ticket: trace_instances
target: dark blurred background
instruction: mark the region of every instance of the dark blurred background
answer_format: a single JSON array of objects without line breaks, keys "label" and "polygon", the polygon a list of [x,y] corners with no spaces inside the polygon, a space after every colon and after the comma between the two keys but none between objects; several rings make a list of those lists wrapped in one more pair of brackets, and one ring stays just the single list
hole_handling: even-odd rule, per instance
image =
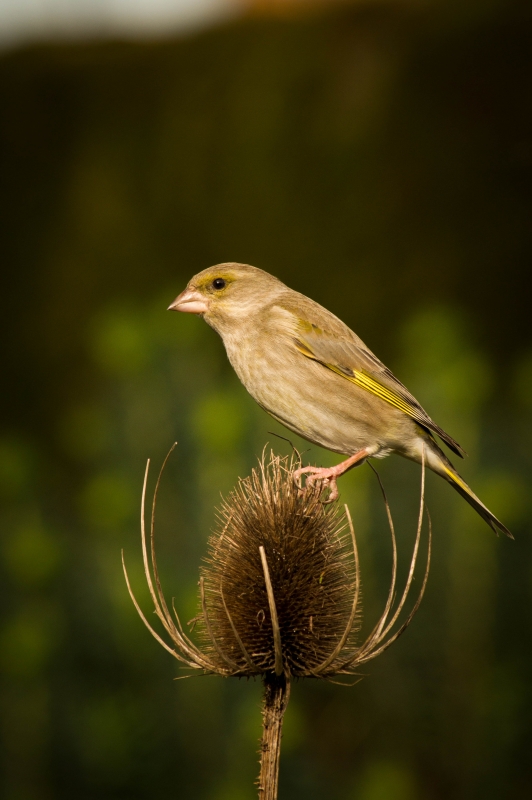
[{"label": "dark blurred background", "polygon": [[[295,684],[287,716],[281,771],[281,797],[305,800],[407,800],[532,798],[532,555],[530,481],[532,474],[532,346],[530,293],[532,150],[532,17],[529,4],[494,0],[428,3],[405,0],[387,3],[258,3],[223,21],[156,40],[84,40],[14,43],[0,55],[1,259],[3,268],[0,487],[2,502],[0,651],[3,772],[1,795],[8,800],[176,798],[247,800],[254,797],[261,684],[207,677],[175,682],[179,665],[147,634],[127,595],[119,559],[123,547],[134,587],[150,619],[150,602],[143,584],[138,521],[143,469],[148,456],[157,469],[173,441],[179,440],[161,489],[157,536],[163,584],[186,621],[196,614],[198,569],[220,497],[251,469],[267,441],[277,452],[290,452],[281,428],[254,405],[229,368],[219,339],[201,320],[164,311],[195,271],[230,259],[260,266],[326,306],[350,324],[470,454],[459,469],[491,509],[515,532],[515,542],[499,538],[440,479],[428,480],[428,503],[434,522],[433,568],[423,606],[404,638],[366,669],[364,680],[349,689],[311,681]],[[367,629],[381,612],[389,580],[390,545],[374,478],[366,465],[340,481],[359,533]],[[403,576],[414,532],[419,469],[394,457],[379,465],[397,522]],[[337,457],[311,447],[304,458],[320,464],[337,463]]]}]

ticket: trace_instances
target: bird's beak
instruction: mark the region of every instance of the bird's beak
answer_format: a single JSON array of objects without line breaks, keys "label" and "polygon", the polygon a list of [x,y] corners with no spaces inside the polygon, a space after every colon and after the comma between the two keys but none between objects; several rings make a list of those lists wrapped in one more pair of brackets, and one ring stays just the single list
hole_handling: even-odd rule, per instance
[{"label": "bird's beak", "polygon": [[208,311],[208,307],[205,298],[200,292],[194,289],[187,288],[179,295],[173,303],[169,306],[167,310],[171,310],[195,314],[202,314]]}]

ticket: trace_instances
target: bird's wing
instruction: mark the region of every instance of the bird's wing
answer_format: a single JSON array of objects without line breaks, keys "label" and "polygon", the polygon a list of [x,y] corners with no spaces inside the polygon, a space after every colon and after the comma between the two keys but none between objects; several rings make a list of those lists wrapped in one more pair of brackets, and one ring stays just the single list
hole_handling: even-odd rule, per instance
[{"label": "bird's wing", "polygon": [[465,454],[460,445],[432,420],[414,397],[383,363],[350,331],[351,336],[343,336],[336,333],[329,333],[318,326],[299,319],[293,341],[298,351],[308,358],[315,360],[334,372],[393,406],[409,416],[425,428],[437,434],[449,447],[454,452],[462,458]]}]

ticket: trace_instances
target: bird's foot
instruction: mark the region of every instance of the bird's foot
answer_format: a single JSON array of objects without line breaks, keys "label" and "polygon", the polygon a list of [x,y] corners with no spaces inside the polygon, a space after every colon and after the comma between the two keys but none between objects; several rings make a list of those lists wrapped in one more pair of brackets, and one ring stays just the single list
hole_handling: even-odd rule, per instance
[{"label": "bird's foot", "polygon": [[317,481],[322,482],[322,488],[329,488],[329,493],[326,499],[322,501],[325,504],[332,503],[338,498],[339,494],[336,479],[335,468],[321,468],[309,466],[294,470],[293,477],[294,481],[299,490],[303,492],[304,488],[301,482],[301,476],[306,475],[305,489],[308,489],[313,487]]},{"label": "bird's foot", "polygon": [[329,493],[327,498],[322,501],[325,504],[331,503],[338,499],[339,493],[336,479],[353,467],[358,465],[364,461],[370,453],[367,449],[363,449],[339,464],[330,468],[322,468],[311,466],[301,467],[294,471],[293,476],[294,481],[299,490],[303,492],[303,486],[301,482],[301,478],[304,474],[306,478],[305,488],[312,488],[318,481],[322,483],[323,488],[329,488]]}]

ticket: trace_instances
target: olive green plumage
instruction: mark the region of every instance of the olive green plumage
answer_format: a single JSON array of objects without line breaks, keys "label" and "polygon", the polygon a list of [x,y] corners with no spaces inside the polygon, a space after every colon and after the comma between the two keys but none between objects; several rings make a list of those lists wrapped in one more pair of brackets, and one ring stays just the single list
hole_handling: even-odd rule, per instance
[{"label": "olive green plumage", "polygon": [[[311,299],[289,288],[272,275],[249,265],[225,263],[207,269],[192,278],[187,288],[169,308],[199,314],[221,335],[229,359],[242,383],[262,408],[287,427],[308,440],[329,450],[350,456],[382,458],[393,452],[420,463],[424,457],[427,465],[451,484],[495,531],[500,530],[510,536],[510,532],[482,503],[458,474],[436,442],[434,433],[458,456],[464,456],[462,448],[432,420],[408,390],[340,319]],[[340,464],[330,483],[343,471]]]}]

